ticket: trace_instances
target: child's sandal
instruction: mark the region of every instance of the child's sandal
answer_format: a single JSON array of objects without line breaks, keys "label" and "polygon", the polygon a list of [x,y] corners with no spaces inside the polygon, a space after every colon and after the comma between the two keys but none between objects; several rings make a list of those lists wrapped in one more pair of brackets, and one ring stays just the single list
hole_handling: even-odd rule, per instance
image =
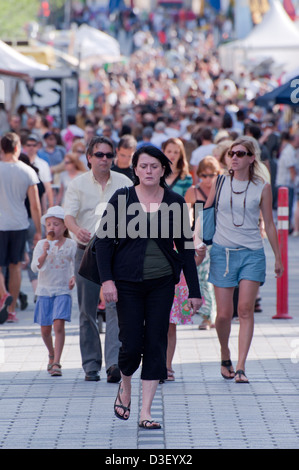
[{"label": "child's sandal", "polygon": [[62,374],[61,369],[61,365],[58,363],[53,363],[50,371],[51,376],[61,376]]},{"label": "child's sandal", "polygon": [[[50,374],[51,368],[52,370],[53,363],[48,363],[47,368],[47,370]],[[50,355],[48,356],[49,360],[54,360],[54,355],[52,356]]]}]

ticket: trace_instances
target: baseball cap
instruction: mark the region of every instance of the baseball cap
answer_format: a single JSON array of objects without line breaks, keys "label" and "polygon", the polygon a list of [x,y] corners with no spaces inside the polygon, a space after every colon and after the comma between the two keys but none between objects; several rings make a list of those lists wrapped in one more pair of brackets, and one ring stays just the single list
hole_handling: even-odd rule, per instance
[{"label": "baseball cap", "polygon": [[46,139],[51,136],[55,136],[55,133],[51,131],[47,131],[43,136],[44,139]]},{"label": "baseball cap", "polygon": [[39,137],[35,134],[31,133],[33,134],[28,135],[27,140],[32,140],[37,142],[41,142],[40,141]]},{"label": "baseball cap", "polygon": [[60,206],[53,206],[48,209],[47,213],[42,216],[41,221],[42,225],[45,225],[46,219],[50,217],[54,217],[59,218],[63,220],[65,216],[63,208]]}]

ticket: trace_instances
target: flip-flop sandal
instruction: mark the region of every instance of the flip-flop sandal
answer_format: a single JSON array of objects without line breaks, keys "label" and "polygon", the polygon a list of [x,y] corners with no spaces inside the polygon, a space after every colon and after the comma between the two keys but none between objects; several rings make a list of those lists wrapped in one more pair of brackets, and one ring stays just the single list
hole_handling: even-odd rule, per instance
[{"label": "flip-flop sandal", "polygon": [[[130,415],[130,410],[131,400],[128,405],[129,406],[124,406],[121,400],[120,395],[120,390],[122,383],[122,382],[119,384],[118,393],[114,403],[114,412],[116,417],[123,420],[128,420],[128,419]],[[120,408],[124,410],[124,413],[122,414],[119,413],[116,408]],[[127,417],[123,416],[127,413],[125,412],[129,412],[129,414]],[[120,404],[117,404],[116,401],[118,400]]]},{"label": "flip-flop sandal", "polygon": [[[240,369],[235,372],[235,383],[242,383],[249,384],[249,382],[246,376],[244,371]],[[246,380],[241,379],[241,377],[242,375],[246,377]],[[239,378],[239,380],[236,379],[237,375]]]},{"label": "flip-flop sandal", "polygon": [[226,368],[230,374],[234,374],[233,376],[227,376],[222,373],[221,374],[224,379],[229,380],[233,379],[235,377],[235,372],[232,370],[229,369],[232,367],[232,363],[230,359],[228,360],[222,360],[221,362],[221,366]]},{"label": "flip-flop sandal", "polygon": [[166,381],[175,381],[174,370],[172,369],[167,369],[167,377]]},{"label": "flip-flop sandal", "polygon": [[53,363],[51,368],[50,371],[51,376],[62,376],[61,367],[62,366],[58,363]]},{"label": "flip-flop sandal", "polygon": [[161,427],[160,423],[159,423],[154,420],[144,420],[139,423],[139,427],[143,428],[144,429],[161,429]]}]

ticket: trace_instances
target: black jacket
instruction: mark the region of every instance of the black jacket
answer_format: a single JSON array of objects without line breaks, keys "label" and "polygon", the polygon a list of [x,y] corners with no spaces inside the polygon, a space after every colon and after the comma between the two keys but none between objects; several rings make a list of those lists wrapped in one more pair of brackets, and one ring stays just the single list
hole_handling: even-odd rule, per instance
[{"label": "black jacket", "polygon": [[[169,189],[165,189],[163,200],[157,213],[151,215],[151,222],[149,222],[147,213],[142,210],[134,186],[129,188],[117,190],[111,198],[101,220],[100,226],[97,232],[97,238],[95,244],[97,260],[101,281],[114,280],[124,280],[138,282],[143,280],[143,266],[148,237],[154,239],[172,267],[175,283],[179,282],[181,270],[183,270],[189,290],[189,298],[201,298],[196,266],[194,258],[194,246],[187,205],[182,197]],[[116,237],[118,241],[117,246],[115,242]],[[115,227],[118,235],[114,232]]]}]

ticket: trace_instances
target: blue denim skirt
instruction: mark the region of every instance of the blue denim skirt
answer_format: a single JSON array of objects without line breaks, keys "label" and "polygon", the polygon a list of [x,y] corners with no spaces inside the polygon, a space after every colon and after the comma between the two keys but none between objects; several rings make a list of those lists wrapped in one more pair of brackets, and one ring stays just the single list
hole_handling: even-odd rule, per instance
[{"label": "blue denim skirt", "polygon": [[53,324],[54,320],[60,319],[67,321],[71,321],[72,299],[70,295],[66,294],[65,295],[51,296],[53,297],[43,296],[38,296],[35,308],[34,317],[34,322],[42,326],[49,326]]}]

